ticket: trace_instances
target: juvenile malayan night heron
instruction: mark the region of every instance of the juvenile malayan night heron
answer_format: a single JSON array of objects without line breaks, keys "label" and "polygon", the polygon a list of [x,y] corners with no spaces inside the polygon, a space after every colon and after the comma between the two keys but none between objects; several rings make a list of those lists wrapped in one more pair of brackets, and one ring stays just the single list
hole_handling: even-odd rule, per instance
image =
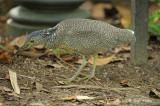
[{"label": "juvenile malayan night heron", "polygon": [[114,47],[119,44],[128,43],[132,43],[136,41],[136,39],[132,30],[125,29],[121,29],[113,26],[104,22],[93,20],[76,18],[78,19],[68,19],[61,22],[56,25],[55,27],[47,29],[35,31],[28,35],[28,36],[24,44],[17,52],[17,53],[24,50],[37,45],[42,45],[46,47],[51,49],[62,48],[79,54],[82,55],[83,60],[82,64],[75,74],[70,78],[66,80],[69,81],[75,81],[75,80],[85,66],[87,62],[85,56],[87,54],[94,54],[94,63],[93,68],[91,74],[84,77],[83,79],[88,79],[95,78],[95,74],[96,62],[98,56],[97,52],[100,51],[108,50]]}]

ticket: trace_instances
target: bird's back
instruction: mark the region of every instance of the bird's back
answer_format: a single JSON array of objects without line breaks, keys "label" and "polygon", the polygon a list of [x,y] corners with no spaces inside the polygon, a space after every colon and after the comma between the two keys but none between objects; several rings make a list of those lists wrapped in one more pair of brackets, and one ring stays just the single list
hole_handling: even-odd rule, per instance
[{"label": "bird's back", "polygon": [[88,19],[69,19],[63,21],[58,24],[58,31],[57,29],[58,36],[61,42],[60,45],[61,48],[67,48],[67,49],[75,52],[84,54],[88,54],[104,50],[107,50],[113,48],[117,43],[117,35],[116,35],[121,29],[115,27],[111,25],[101,21],[92,20]]},{"label": "bird's back", "polygon": [[86,19],[82,19],[78,18],[76,19],[68,19],[63,21],[58,24],[58,27],[59,25],[61,31],[77,31],[75,32],[80,31],[84,31],[82,32],[86,31],[87,32],[89,31],[96,32],[94,31],[99,32],[113,32],[115,28],[117,29],[119,28],[113,27],[115,26],[109,24],[105,22],[94,20]]}]

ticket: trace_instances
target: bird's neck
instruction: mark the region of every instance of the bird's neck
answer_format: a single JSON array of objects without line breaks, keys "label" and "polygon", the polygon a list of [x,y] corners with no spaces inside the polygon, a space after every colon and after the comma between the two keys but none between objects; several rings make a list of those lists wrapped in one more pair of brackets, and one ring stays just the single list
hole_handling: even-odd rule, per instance
[{"label": "bird's neck", "polygon": [[55,39],[51,38],[46,38],[48,39],[44,42],[43,43],[42,45],[47,48],[50,49],[55,49],[59,46],[59,42],[58,44],[57,41]]}]

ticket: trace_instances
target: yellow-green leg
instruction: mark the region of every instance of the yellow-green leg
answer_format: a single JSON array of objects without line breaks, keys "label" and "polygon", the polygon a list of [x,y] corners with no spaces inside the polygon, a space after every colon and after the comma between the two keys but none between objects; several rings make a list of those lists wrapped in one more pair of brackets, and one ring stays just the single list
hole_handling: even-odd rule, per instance
[{"label": "yellow-green leg", "polygon": [[80,67],[77,71],[71,78],[65,79],[65,82],[68,82],[77,81],[75,80],[80,73],[86,65],[87,64],[87,60],[86,60],[85,56],[82,56],[83,61],[82,62],[81,66]]},{"label": "yellow-green leg", "polygon": [[88,75],[85,77],[79,80],[79,81],[84,80],[89,80],[93,78],[97,79],[95,80],[99,80],[99,79],[95,77],[96,62],[98,57],[98,53],[94,53],[94,62],[92,71],[90,75]]}]

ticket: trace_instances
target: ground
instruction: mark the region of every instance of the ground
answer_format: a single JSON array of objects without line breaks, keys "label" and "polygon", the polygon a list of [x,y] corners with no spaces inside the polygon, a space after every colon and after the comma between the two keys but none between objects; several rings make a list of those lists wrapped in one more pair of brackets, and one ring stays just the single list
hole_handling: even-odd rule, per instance
[{"label": "ground", "polygon": [[[69,77],[73,76],[76,71],[75,68],[77,69],[80,65],[77,61],[82,60],[80,56],[73,54],[67,54],[61,55],[62,59],[65,57],[69,57],[74,56],[74,59],[70,59],[67,63],[60,60],[54,55],[43,56],[41,57],[35,58],[19,55],[16,57],[14,57],[12,63],[7,63],[7,64],[0,62],[0,106],[24,106],[22,105],[28,106],[32,105],[39,106],[51,106],[55,105],[70,106],[75,106],[79,105],[83,106],[98,105],[122,105],[131,105],[160,106],[160,41],[154,38],[149,41],[149,49],[148,64],[141,66],[133,66],[130,62],[130,50],[123,51],[116,54],[116,60],[100,66],[96,66],[96,77],[100,79],[99,81],[93,80],[77,82],[65,83],[62,80],[62,75]],[[14,93],[9,76],[9,70],[17,73],[17,78],[20,89],[20,95]],[[6,41],[10,42],[13,37],[6,35],[5,31],[0,29],[0,41]],[[115,18],[111,17],[110,19],[104,20],[119,27],[117,19],[121,16],[115,14]],[[82,72],[84,74],[90,74],[92,66],[89,62]],[[99,57],[104,58],[113,55],[114,48],[113,51],[108,51],[104,53],[100,53]],[[117,7],[118,11],[124,13],[124,16],[130,15],[130,12],[125,12],[129,9]],[[121,23],[124,27],[123,21],[123,19]],[[101,18],[98,14],[97,18]],[[9,55],[14,56],[14,53]],[[90,55],[86,57],[89,59]],[[82,75],[77,78],[83,77]],[[104,10],[107,12],[108,9]],[[96,12],[95,10],[91,12]],[[121,19],[125,18],[127,17],[123,17]],[[131,21],[127,18],[129,22]],[[2,23],[5,24],[6,21]],[[88,9],[88,3],[87,6]]]},{"label": "ground", "polygon": [[[78,82],[65,83],[61,81],[62,75],[66,75],[67,77],[71,77],[76,71],[71,67],[58,59],[54,56],[43,57],[37,58],[31,58],[23,56],[18,56],[14,59],[12,63],[8,64],[0,63],[0,69],[1,67],[0,76],[0,103],[3,103],[3,105],[10,105],[14,106],[19,105],[44,105],[48,106],[55,105],[62,105],[66,106],[79,105],[103,105],[112,102],[110,101],[120,100],[122,105],[131,104],[135,104],[142,105],[142,104],[158,106],[160,104],[159,97],[159,93],[157,93],[160,87],[160,57],[159,53],[160,45],[154,41],[149,46],[153,49],[149,51],[149,57],[148,64],[143,66],[133,66],[130,62],[130,58],[124,61],[120,61],[112,62],[106,65],[101,66],[97,66],[96,71],[96,77],[100,79],[99,81],[91,80],[87,82],[86,81]],[[9,78],[7,77],[9,69],[17,73],[18,83],[21,89],[21,92],[19,96],[9,95],[10,93],[6,91],[2,90],[1,91],[2,87],[6,87],[12,90],[12,87]],[[94,99],[84,100],[74,99],[78,95],[91,97],[95,97]],[[88,74],[93,66],[88,63],[82,73]],[[70,61],[69,64],[78,68],[79,64],[77,64],[73,61]],[[57,63],[63,67],[57,68],[49,64],[54,64]],[[37,84],[42,85],[43,88],[38,91]],[[75,57],[79,59],[81,57],[77,56]],[[74,55],[73,53],[68,55]]]}]

